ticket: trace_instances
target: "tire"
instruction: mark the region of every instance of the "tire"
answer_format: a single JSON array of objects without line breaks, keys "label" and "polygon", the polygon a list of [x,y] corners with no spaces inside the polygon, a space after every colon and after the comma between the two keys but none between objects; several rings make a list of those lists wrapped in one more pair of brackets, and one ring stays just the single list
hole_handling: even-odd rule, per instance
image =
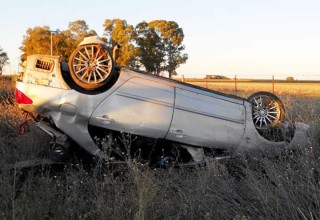
[{"label": "tire", "polygon": [[55,161],[66,161],[68,159],[69,155],[69,149],[64,146],[63,146],[59,144],[53,144],[50,148],[49,154],[49,158]]},{"label": "tire", "polygon": [[98,89],[102,87],[107,84],[113,77],[115,67],[114,62],[111,55],[103,45],[99,44],[85,44],[77,47],[70,56],[68,65],[69,67],[71,77],[74,83],[82,89],[89,91],[93,91]]},{"label": "tire", "polygon": [[248,100],[252,105],[252,116],[253,122],[255,126],[258,131],[264,131],[271,130],[275,128],[279,128],[284,119],[285,115],[285,109],[283,104],[279,98],[273,94],[268,92],[259,92],[252,95],[248,98]]}]

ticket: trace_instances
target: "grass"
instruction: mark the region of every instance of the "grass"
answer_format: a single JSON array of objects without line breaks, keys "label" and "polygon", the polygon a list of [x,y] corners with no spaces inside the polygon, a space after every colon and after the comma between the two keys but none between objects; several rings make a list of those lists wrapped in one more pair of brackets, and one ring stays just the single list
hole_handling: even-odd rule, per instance
[{"label": "grass", "polygon": [[[308,96],[288,95],[288,91],[283,91],[280,95],[286,107],[289,119],[305,122],[312,126],[311,132],[312,140],[309,147],[296,154],[292,153],[278,158],[267,158],[261,155],[239,158],[227,161],[213,161],[204,167],[182,168],[178,169],[154,170],[131,159],[124,164],[109,165],[97,160],[91,163],[81,161],[81,157],[75,157],[69,162],[63,165],[41,166],[25,169],[10,169],[0,168],[0,219],[233,219],[237,220],[258,219],[320,219],[320,150],[319,146],[320,130],[320,96]],[[0,78],[0,97],[1,101],[0,110],[0,165],[33,158],[46,157],[46,145],[50,141],[43,133],[33,126],[30,127],[31,132],[21,136],[17,132],[17,126],[24,121],[25,117],[14,103],[13,94],[13,85],[10,79]],[[241,96],[247,97],[251,90],[242,91]]]},{"label": "grass", "polygon": [[287,95],[288,96],[308,97],[319,98],[320,96],[320,82],[318,81],[275,81],[274,84],[269,80],[238,80],[236,84],[235,84],[234,80],[207,80],[201,79],[197,80],[193,79],[185,79],[185,82],[188,82],[192,84],[207,88],[218,91],[225,92],[246,97],[251,94],[258,91],[266,91],[275,93],[276,95],[283,96]]}]

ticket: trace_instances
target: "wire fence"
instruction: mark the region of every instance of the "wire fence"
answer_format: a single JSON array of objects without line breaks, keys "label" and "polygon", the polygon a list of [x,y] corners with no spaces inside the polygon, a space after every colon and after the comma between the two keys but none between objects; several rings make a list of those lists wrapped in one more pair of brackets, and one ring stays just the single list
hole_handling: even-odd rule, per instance
[{"label": "wire fence", "polygon": [[292,95],[296,95],[315,96],[320,97],[320,80],[296,80],[292,77],[288,77],[285,79],[277,79],[273,74],[270,78],[258,79],[241,78],[236,75],[232,78],[229,78],[217,76],[209,76],[202,78],[191,78],[182,76],[182,77],[176,79],[183,82],[192,84],[200,86],[209,89],[219,91],[226,92],[237,95],[244,93],[250,93],[258,91],[266,91],[281,95],[286,94]]}]

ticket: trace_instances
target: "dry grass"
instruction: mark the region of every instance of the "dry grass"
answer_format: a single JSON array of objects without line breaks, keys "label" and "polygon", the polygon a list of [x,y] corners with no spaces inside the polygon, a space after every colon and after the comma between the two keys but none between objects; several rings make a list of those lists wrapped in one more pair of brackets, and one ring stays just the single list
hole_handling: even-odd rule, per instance
[{"label": "dry grass", "polygon": [[[292,154],[279,158],[266,158],[262,156],[244,157],[224,162],[213,162],[204,167],[195,167],[191,169],[153,170],[132,160],[128,160],[126,164],[114,165],[107,165],[101,162],[87,163],[79,161],[75,158],[65,165],[11,170],[0,168],[0,219],[234,219],[238,220],[251,219],[320,219],[320,153],[319,148],[320,126],[320,97],[289,96],[280,94],[285,103],[290,120],[299,120],[312,125],[312,142],[309,147],[298,154]],[[31,126],[31,132],[23,136],[17,135],[16,126],[24,120],[24,116],[13,103],[13,89],[11,81],[0,79],[1,88],[0,93],[1,100],[0,111],[0,164],[12,162],[18,160],[45,156],[45,145],[48,141],[43,133]]]},{"label": "dry grass", "polygon": [[[226,92],[242,96],[242,95],[246,95],[251,94],[255,92],[262,91],[274,92],[276,95],[283,96],[290,96],[307,97],[320,98],[320,82],[291,82],[275,81],[274,86],[271,81],[237,81],[236,86],[234,81],[219,81],[189,81],[189,83],[206,88],[222,92]],[[185,81],[188,82],[188,80]]]}]

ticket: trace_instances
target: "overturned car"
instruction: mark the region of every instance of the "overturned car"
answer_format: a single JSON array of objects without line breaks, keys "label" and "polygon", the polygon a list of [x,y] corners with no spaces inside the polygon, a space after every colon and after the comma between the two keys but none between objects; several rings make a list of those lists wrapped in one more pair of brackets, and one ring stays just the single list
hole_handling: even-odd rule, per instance
[{"label": "overturned car", "polygon": [[307,141],[307,135],[308,125],[301,123],[286,123],[285,118],[285,109],[280,99],[271,93],[265,92],[259,92],[254,94],[247,99],[214,91],[143,72],[117,67],[113,58],[107,50],[103,41],[96,37],[90,37],[84,39],[73,52],[68,63],[61,62],[59,56],[39,55],[32,55],[28,57],[24,72],[20,80],[16,84],[16,100],[20,108],[30,113],[39,115],[37,125],[54,139],[50,152],[59,160],[66,157],[70,147],[74,142],[92,155],[108,160],[125,157],[125,155],[135,156],[154,164],[163,164],[174,161],[191,162],[202,162],[208,153],[213,156],[227,155],[226,153],[240,153],[274,149],[283,150],[305,145]]}]

